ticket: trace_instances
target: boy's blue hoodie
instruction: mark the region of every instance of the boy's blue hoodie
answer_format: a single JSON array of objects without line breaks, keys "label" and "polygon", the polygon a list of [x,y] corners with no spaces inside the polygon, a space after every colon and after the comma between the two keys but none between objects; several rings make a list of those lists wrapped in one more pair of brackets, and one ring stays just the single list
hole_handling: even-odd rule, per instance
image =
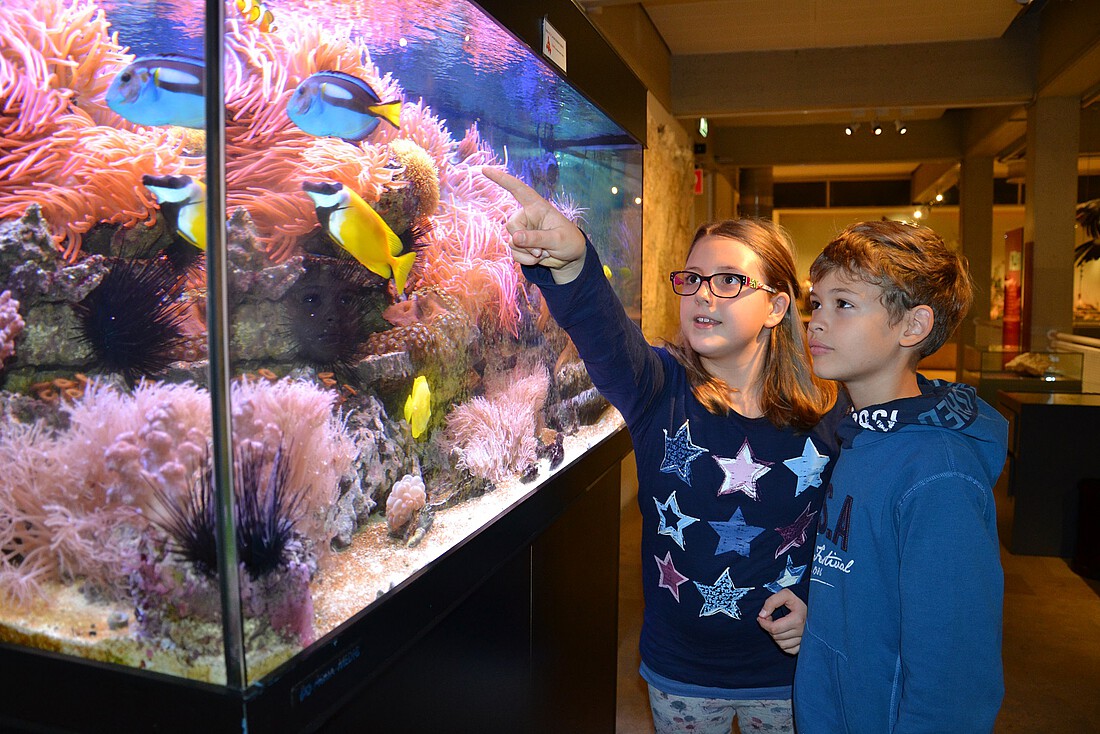
[{"label": "boy's blue hoodie", "polygon": [[1004,693],[1001,650],[1003,584],[992,487],[1004,466],[1008,424],[968,386],[920,379],[923,394],[855,411],[837,430],[842,446],[819,522],[810,587],[808,621],[798,657],[794,693],[796,724],[800,734],[847,732],[991,732]]}]

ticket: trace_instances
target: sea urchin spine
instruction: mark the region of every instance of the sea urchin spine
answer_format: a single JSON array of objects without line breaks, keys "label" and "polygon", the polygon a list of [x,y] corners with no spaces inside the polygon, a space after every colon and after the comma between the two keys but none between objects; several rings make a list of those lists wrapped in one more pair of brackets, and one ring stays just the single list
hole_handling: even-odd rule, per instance
[{"label": "sea urchin spine", "polygon": [[[289,488],[290,463],[281,444],[273,453],[245,444],[235,450],[235,533],[239,562],[251,578],[258,579],[284,566],[288,559],[288,549],[295,535],[295,527],[301,512],[302,492]],[[216,516],[215,489],[208,457],[203,471],[186,498],[182,499],[158,492],[163,511],[153,522],[169,535],[171,550],[193,565],[198,572],[212,578],[217,575]]]},{"label": "sea urchin spine", "polygon": [[79,321],[79,339],[89,347],[99,368],[120,374],[132,385],[142,377],[156,375],[164,371],[173,360],[173,355],[183,341],[182,325],[186,318],[186,305],[180,299],[186,283],[168,261],[160,258],[149,260],[119,259],[112,264],[97,287],[73,307]]}]

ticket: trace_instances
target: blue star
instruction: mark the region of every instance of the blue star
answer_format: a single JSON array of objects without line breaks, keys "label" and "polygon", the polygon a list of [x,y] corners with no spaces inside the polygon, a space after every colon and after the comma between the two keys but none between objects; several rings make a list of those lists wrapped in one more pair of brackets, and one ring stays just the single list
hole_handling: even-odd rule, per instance
[{"label": "blue star", "polygon": [[715,552],[715,556],[727,552],[733,551],[748,558],[751,541],[763,532],[764,528],[756,527],[747,525],[743,517],[742,510],[739,506],[729,521],[723,522],[708,522],[719,536],[719,541]]},{"label": "blue star", "polygon": [[671,439],[666,428],[664,429],[665,441],[665,452],[660,471],[666,473],[676,473],[686,484],[691,485],[691,462],[707,450],[691,443],[689,421],[686,420]]},{"label": "blue star", "polygon": [[[678,506],[675,490],[674,490],[664,504],[654,498],[659,513],[659,524],[658,533],[671,536],[681,549],[685,548],[684,544],[683,531],[686,527],[699,520],[696,518],[683,514]],[[670,527],[665,511],[677,518],[675,525]]]},{"label": "blue star", "polygon": [[782,589],[798,583],[807,567],[806,565],[794,567],[790,556],[788,554],[784,572],[778,577],[776,581],[765,584],[764,586],[773,593],[777,593]]},{"label": "blue star", "polygon": [[822,484],[821,472],[829,462],[829,457],[819,454],[811,439],[807,438],[802,455],[794,458],[783,461],[784,465],[797,475],[798,481],[794,495],[797,496],[811,486],[818,487]]},{"label": "blue star", "polygon": [[723,613],[734,619],[741,619],[740,611],[736,603],[755,587],[737,588],[730,578],[728,566],[712,586],[693,582],[704,599],[704,603],[699,614],[700,617]]}]

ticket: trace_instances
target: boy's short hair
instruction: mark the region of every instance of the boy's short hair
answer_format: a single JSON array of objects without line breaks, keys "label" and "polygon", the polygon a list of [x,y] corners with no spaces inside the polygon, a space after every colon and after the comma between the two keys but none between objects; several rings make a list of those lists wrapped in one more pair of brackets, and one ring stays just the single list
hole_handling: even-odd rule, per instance
[{"label": "boy's short hair", "polygon": [[973,300],[973,287],[965,258],[949,248],[938,234],[926,227],[885,220],[862,222],[849,226],[829,243],[809,268],[811,280],[815,283],[827,274],[839,271],[844,275],[882,288],[881,302],[888,311],[892,323],[896,324],[908,310],[920,305],[930,306],[934,314],[933,328],[919,346],[919,355],[924,358],[939,349],[954,332],[969,310]]}]

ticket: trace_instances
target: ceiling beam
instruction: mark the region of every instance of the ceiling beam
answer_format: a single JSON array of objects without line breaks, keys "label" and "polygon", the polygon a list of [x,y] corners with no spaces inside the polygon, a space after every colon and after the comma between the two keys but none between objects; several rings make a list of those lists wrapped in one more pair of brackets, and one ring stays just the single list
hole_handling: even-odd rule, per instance
[{"label": "ceiling beam", "polygon": [[711,118],[775,112],[824,111],[832,110],[972,107],[1025,104],[1035,95],[1031,47],[1007,38],[985,40],[881,47],[859,47],[673,56],[671,66],[673,114],[684,117],[704,115]]},{"label": "ceiling beam", "polygon": [[956,161],[962,157],[962,115],[949,113],[937,119],[911,122],[907,136],[899,136],[891,124],[886,122],[882,136],[872,136],[867,123],[851,137],[845,136],[841,125],[824,125],[712,128],[707,141],[708,151],[719,164],[747,167],[777,165],[861,163],[876,163],[902,161]]}]

